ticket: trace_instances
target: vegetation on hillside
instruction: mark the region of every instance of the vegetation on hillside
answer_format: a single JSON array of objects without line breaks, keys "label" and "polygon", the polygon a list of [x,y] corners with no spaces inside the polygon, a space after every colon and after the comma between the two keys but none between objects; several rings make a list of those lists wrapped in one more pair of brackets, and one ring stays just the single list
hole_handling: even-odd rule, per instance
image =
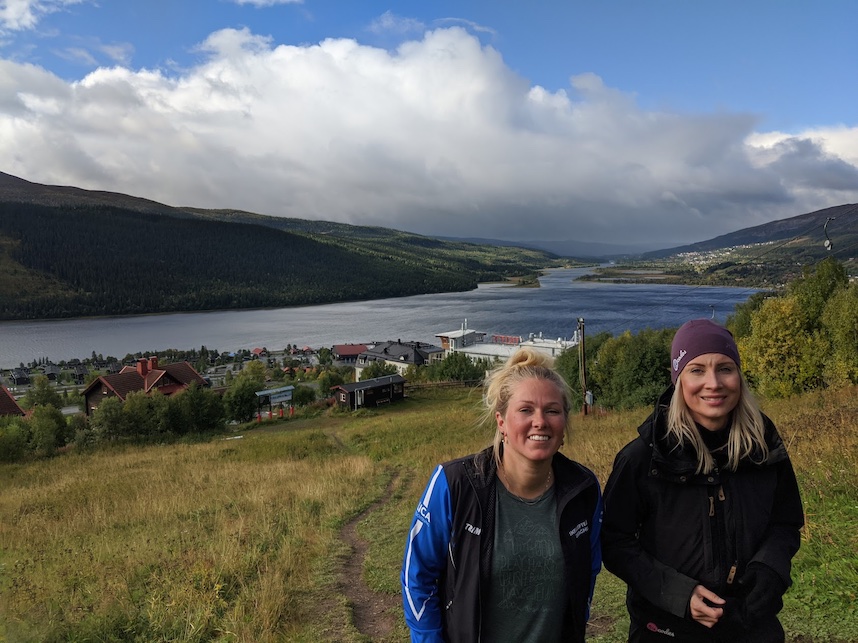
[{"label": "vegetation on hillside", "polygon": [[303,305],[474,289],[480,281],[499,281],[514,276],[532,274],[559,261],[547,253],[518,248],[503,248],[451,243],[390,230],[339,226],[340,234],[292,232],[256,223],[234,223],[187,216],[183,218],[124,209],[108,205],[50,206],[0,201],[0,319],[28,319]]},{"label": "vegetation on hillside", "polygon": [[[356,629],[351,608],[339,591],[341,560],[350,552],[340,537],[340,528],[377,500],[384,504],[360,521],[357,532],[370,544],[361,577],[345,579],[349,583],[365,583],[391,606],[384,616],[394,628],[381,642],[407,640],[399,596],[399,573],[409,520],[435,463],[479,449],[490,441],[491,428],[477,426],[480,398],[479,389],[446,389],[414,393],[402,403],[351,415],[332,411],[314,418],[238,426],[232,440],[214,439],[204,443],[113,448],[0,468],[0,565],[0,638],[24,642],[81,641],[339,641],[357,643],[366,640]],[[822,391],[764,404],[787,442],[803,494],[807,519],[782,617],[791,643],[842,643],[858,639],[858,525],[854,508],[858,495],[858,398],[855,387],[839,392]],[[573,419],[573,435],[564,452],[591,467],[604,483],[616,451],[631,438],[648,408]],[[627,639],[623,584],[604,570],[597,580],[590,641],[616,643]]]},{"label": "vegetation on hillside", "polygon": [[843,262],[849,272],[855,274],[858,270],[855,250],[858,245],[858,205],[847,204],[742,230],[710,240],[686,246],[653,252],[598,268],[591,274],[580,278],[584,280],[607,280],[619,282],[644,282],[677,283],[698,285],[751,287],[778,290],[802,275],[807,266],[812,266],[827,258],[834,258]]},{"label": "vegetation on hillside", "polygon": [[[819,389],[835,389],[858,384],[858,282],[850,282],[845,266],[832,257],[806,269],[801,277],[792,281],[780,294],[757,293],[736,307],[735,313],[728,318],[727,325],[737,339],[743,361],[742,368],[752,387],[765,397],[778,398]],[[645,330],[633,335],[629,331],[615,337],[605,333],[588,338],[585,345],[588,389],[593,391],[597,406],[611,410],[632,408],[655,400],[658,394],[670,384],[670,345],[675,329]],[[578,351],[567,351],[557,358],[558,367],[572,387],[577,408],[581,408],[582,394]]]},{"label": "vegetation on hillside", "polygon": [[[244,350],[231,357],[205,348],[189,351],[171,350],[126,356],[122,363],[133,364],[139,358],[157,356],[160,364],[188,360],[202,372],[210,364],[219,364],[225,369],[217,389],[193,387],[181,394],[167,397],[156,391],[149,395],[139,391],[129,394],[124,403],[115,397],[107,397],[87,418],[80,414],[63,417],[60,408],[76,405],[83,409],[84,400],[80,390],[58,392],[59,387],[43,375],[36,375],[19,402],[22,408],[34,411],[32,417],[0,416],[0,462],[12,463],[52,457],[61,452],[90,449],[99,445],[123,443],[127,444],[170,443],[224,433],[227,423],[243,423],[278,413],[280,409],[261,407],[257,392],[286,385],[293,386],[288,418],[306,418],[322,412],[333,404],[331,387],[355,380],[354,366],[333,364],[329,349],[320,349],[314,366],[292,354],[288,346],[281,359],[265,351],[267,356],[257,357]],[[448,382],[478,382],[495,362],[483,359],[473,362],[463,353],[454,353],[426,367],[411,367],[406,374],[409,383]],[[396,367],[377,360],[361,371],[362,380],[398,373]],[[94,355],[84,362],[92,367],[87,385],[106,372],[96,366],[117,360]]]},{"label": "vegetation on hillside", "polygon": [[[33,416],[0,422],[0,452],[7,461],[16,448],[26,450],[19,462],[0,465],[0,583],[0,639],[23,641],[113,640],[240,641],[365,641],[340,590],[342,582],[365,583],[389,603],[390,635],[378,640],[395,641],[407,638],[399,600],[399,572],[407,525],[434,464],[478,449],[491,441],[492,427],[479,426],[480,389],[413,389],[405,401],[376,411],[345,412],[310,401],[294,417],[235,426],[230,433],[206,430],[245,411],[272,371],[257,360],[233,377],[223,405],[212,391],[196,389],[174,397],[132,395],[124,405],[106,400],[89,424],[80,417],[62,418],[54,391],[40,378],[26,398]],[[746,372],[763,397],[763,409],[775,421],[791,455],[803,496],[807,519],[782,617],[790,643],[843,643],[858,639],[858,455],[858,287],[847,279],[843,265],[829,259],[811,268],[779,297],[754,296],[728,320],[740,344]],[[635,335],[597,335],[587,341],[588,376],[601,412],[575,418],[568,454],[592,468],[604,483],[616,452],[630,439],[668,377],[668,347],[672,331],[644,331]],[[625,641],[627,624],[622,582],[604,570],[597,580],[590,640],[605,643]],[[348,552],[339,528],[376,502],[383,503],[357,529],[370,546],[360,579],[340,579],[340,561]],[[460,356],[433,366],[435,375],[466,380],[476,374]],[[579,382],[575,350],[561,355],[557,365],[572,383]],[[329,368],[326,382],[342,375]],[[65,444],[63,457],[50,457]]]},{"label": "vegetation on hillside", "polygon": [[[287,356],[281,362],[243,361],[248,356],[237,355],[230,366],[223,397],[205,389],[171,399],[146,398],[122,405],[111,399],[94,413],[89,423],[42,411],[34,418],[7,418],[0,421],[0,461],[11,462],[52,455],[59,449],[116,440],[146,441],[179,439],[186,434],[200,434],[221,430],[225,421],[249,422],[258,411],[256,392],[272,386],[274,382],[296,385],[292,402],[303,407],[328,397],[331,386],[354,379],[352,367],[334,367],[327,352],[312,369]],[[744,372],[753,389],[772,399],[820,389],[838,389],[858,384],[858,283],[850,282],[843,265],[830,258],[809,269],[779,296],[757,294],[738,306],[727,322],[740,347]],[[616,411],[650,405],[670,383],[670,344],[675,328],[611,335],[601,332],[586,341],[586,386],[594,395],[596,409]],[[435,381],[477,382],[494,363],[490,360],[471,361],[465,354],[455,352],[436,364],[407,371],[406,378],[412,384]],[[575,349],[563,352],[556,360],[557,368],[571,385],[575,409],[581,409],[584,396],[581,384],[579,351]],[[22,401],[27,409],[48,406],[58,409],[61,399],[41,376]],[[170,351],[159,357],[193,359],[203,368],[207,363],[226,363],[222,354],[203,348],[188,354]],[[377,361],[362,372],[362,380],[396,372],[394,367]],[[313,386],[299,385],[308,379]]]}]

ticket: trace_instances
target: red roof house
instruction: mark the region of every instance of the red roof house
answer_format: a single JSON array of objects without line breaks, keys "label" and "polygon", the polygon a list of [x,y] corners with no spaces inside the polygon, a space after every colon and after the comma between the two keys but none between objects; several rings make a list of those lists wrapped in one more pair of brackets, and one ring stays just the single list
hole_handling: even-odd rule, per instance
[{"label": "red roof house", "polygon": [[0,415],[13,415],[24,416],[25,414],[24,410],[20,407],[12,394],[5,386],[0,385]]},{"label": "red roof house", "polygon": [[357,360],[358,356],[367,350],[368,346],[364,344],[338,344],[333,346],[331,350],[333,359],[337,361],[354,364]]},{"label": "red roof house", "polygon": [[195,381],[201,386],[208,385],[203,377],[187,361],[158,366],[158,357],[140,358],[135,367],[125,366],[116,374],[102,375],[91,383],[83,392],[86,402],[86,414],[91,415],[105,397],[115,396],[124,401],[129,393],[137,391],[144,391],[148,394],[156,390],[167,396],[186,390]]}]

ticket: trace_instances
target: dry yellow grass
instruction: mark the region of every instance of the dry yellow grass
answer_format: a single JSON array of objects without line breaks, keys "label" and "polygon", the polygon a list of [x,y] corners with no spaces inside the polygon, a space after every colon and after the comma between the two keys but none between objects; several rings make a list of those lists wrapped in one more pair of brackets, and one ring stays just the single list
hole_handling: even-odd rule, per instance
[{"label": "dry yellow grass", "polygon": [[[416,501],[436,463],[486,446],[492,431],[477,427],[478,391],[429,392],[379,411],[249,428],[243,439],[67,454],[49,461],[0,466],[0,638],[10,641],[364,641],[351,624],[348,605],[336,591],[337,558],[345,551],[338,537],[341,525],[379,498],[387,501],[357,529],[370,544],[363,576],[374,590],[395,598],[404,539]],[[808,642],[858,640],[855,589],[858,585],[858,403],[854,391],[821,393],[764,404],[788,443],[806,502],[808,524],[795,567],[795,584],[787,596],[784,621],[792,637]],[[574,417],[572,438],[563,451],[594,469],[604,483],[616,452],[631,438],[648,411]],[[594,614],[604,623],[598,641],[623,641],[622,585],[603,572],[598,583]],[[382,497],[394,470],[400,479],[391,498]],[[401,640],[406,634],[400,614],[390,640]]]}]

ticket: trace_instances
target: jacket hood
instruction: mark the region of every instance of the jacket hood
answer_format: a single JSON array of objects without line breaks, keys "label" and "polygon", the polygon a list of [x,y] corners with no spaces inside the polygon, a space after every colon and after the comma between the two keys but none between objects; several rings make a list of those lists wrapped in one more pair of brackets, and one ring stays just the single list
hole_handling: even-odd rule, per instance
[{"label": "jacket hood", "polygon": [[[638,428],[639,435],[652,449],[652,462],[679,475],[693,475],[697,466],[697,456],[693,447],[688,444],[680,445],[676,437],[667,432],[667,415],[670,402],[676,389],[672,384],[659,397],[652,413]],[[763,413],[765,440],[769,449],[768,458],[762,463],[762,454],[759,449],[740,461],[739,468],[769,466],[787,459],[786,448],[772,421]]]}]

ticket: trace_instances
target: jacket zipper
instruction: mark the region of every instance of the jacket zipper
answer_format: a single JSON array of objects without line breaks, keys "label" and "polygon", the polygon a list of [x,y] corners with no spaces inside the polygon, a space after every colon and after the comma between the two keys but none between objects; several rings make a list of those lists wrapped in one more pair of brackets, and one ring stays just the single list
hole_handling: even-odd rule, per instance
[{"label": "jacket zipper", "polygon": [[[735,579],[738,566],[737,553],[735,545],[732,552],[733,556],[733,562],[728,572],[726,582],[728,586],[732,585]],[[720,484],[718,492],[718,498],[720,502],[724,502],[726,499],[726,495],[724,491],[723,484]],[[726,510],[722,508],[722,514],[725,518],[725,530],[729,527],[726,523]]]},{"label": "jacket zipper", "polygon": [[[727,550],[725,558],[728,557],[731,552],[734,556],[733,562],[728,571],[726,582],[727,586],[732,586],[736,576],[738,565],[738,561],[735,557],[736,551],[730,552]],[[726,515],[725,506],[722,504],[720,507],[720,518],[723,524],[725,535],[727,535],[728,527],[726,520]],[[717,498],[719,503],[724,503],[726,499],[726,495],[724,489],[723,484],[720,484],[717,492]],[[710,503],[710,517],[714,517],[716,513],[715,508],[715,495],[709,497]]]}]

